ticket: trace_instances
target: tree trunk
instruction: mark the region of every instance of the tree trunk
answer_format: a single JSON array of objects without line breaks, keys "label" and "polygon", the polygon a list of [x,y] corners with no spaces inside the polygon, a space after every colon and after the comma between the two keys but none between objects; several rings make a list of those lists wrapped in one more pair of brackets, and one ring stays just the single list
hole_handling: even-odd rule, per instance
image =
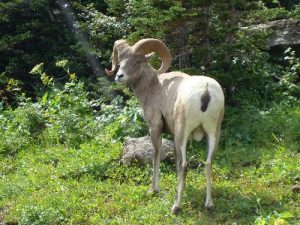
[{"label": "tree trunk", "polygon": [[202,15],[202,19],[201,17],[203,30],[202,33],[202,47],[204,51],[204,56],[202,60],[202,64],[204,67],[206,72],[209,69],[211,60],[210,47],[210,37],[209,39],[210,34],[209,29],[210,29],[210,25],[211,9],[212,1],[207,1],[207,5],[201,7]]}]

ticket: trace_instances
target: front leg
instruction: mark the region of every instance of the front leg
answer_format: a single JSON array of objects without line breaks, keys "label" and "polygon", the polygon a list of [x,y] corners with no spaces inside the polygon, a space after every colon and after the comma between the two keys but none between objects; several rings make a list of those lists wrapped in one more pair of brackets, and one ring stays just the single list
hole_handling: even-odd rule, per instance
[{"label": "front leg", "polygon": [[152,126],[150,130],[150,136],[152,144],[154,149],[153,162],[153,171],[152,186],[149,192],[153,193],[154,192],[159,192],[159,184],[158,186],[159,180],[159,173],[160,159],[160,155],[162,140],[161,136],[162,130],[162,126]]}]

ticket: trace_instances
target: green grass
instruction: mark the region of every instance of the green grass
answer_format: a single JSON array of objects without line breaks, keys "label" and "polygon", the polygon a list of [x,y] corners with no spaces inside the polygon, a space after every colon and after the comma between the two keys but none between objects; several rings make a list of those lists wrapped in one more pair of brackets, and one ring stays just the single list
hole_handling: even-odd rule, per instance
[{"label": "green grass", "polygon": [[227,107],[223,125],[220,147],[217,152],[213,166],[213,195],[215,207],[213,211],[207,211],[204,206],[205,196],[205,187],[204,164],[206,155],[204,143],[189,142],[188,147],[189,169],[184,196],[182,211],[176,216],[171,213],[171,207],[175,199],[177,178],[175,164],[161,163],[160,184],[161,192],[155,195],[148,194],[151,182],[151,166],[124,166],[119,163],[125,135],[139,136],[147,134],[147,129],[141,117],[137,102],[133,99],[128,100],[123,109],[114,103],[108,106],[102,106],[99,112],[94,111],[80,82],[70,81],[63,90],[55,89],[45,95],[36,103],[26,100],[19,108],[0,111],[0,223],[32,225],[63,224],[194,224],[208,225],[241,224],[269,225],[289,224],[300,225],[300,195],[292,192],[291,187],[300,177],[300,114],[299,105],[275,105],[269,109],[263,111],[251,106],[236,108]]},{"label": "green grass", "polygon": [[[0,173],[1,177],[0,186],[0,207],[6,223],[19,224],[253,224],[258,217],[266,218],[274,212],[289,212],[293,215],[288,221],[294,225],[300,217],[300,196],[292,192],[290,188],[299,174],[300,155],[296,151],[284,147],[245,149],[239,148],[219,149],[214,165],[213,192],[215,207],[213,212],[206,211],[204,207],[205,191],[205,181],[203,165],[189,170],[186,186],[182,213],[177,216],[172,215],[170,210],[175,197],[176,176],[175,167],[169,164],[162,164],[160,185],[162,191],[154,196],[146,194],[151,182],[151,168],[135,166],[130,167],[119,164],[119,156],[121,152],[121,143],[114,141],[108,136],[103,136],[97,140],[83,144],[78,149],[66,148],[62,145],[48,148],[41,148],[37,146],[21,151],[15,157],[5,157],[1,159]],[[203,149],[200,155],[205,155]],[[248,160],[252,155],[256,157]]]}]

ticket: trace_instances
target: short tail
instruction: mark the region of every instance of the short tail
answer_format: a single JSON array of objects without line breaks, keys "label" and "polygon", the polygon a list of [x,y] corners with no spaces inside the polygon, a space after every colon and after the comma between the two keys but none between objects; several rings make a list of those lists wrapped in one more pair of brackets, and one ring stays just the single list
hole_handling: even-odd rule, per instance
[{"label": "short tail", "polygon": [[207,110],[209,103],[211,99],[210,92],[209,94],[208,87],[208,82],[206,88],[206,89],[204,93],[201,96],[201,111],[204,112]]}]

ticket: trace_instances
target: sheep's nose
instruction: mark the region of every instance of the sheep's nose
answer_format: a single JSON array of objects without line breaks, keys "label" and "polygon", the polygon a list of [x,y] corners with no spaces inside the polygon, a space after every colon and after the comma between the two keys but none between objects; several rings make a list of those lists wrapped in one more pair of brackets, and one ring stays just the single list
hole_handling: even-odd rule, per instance
[{"label": "sheep's nose", "polygon": [[125,76],[122,74],[117,74],[115,78],[116,83],[117,82],[123,77]]}]

